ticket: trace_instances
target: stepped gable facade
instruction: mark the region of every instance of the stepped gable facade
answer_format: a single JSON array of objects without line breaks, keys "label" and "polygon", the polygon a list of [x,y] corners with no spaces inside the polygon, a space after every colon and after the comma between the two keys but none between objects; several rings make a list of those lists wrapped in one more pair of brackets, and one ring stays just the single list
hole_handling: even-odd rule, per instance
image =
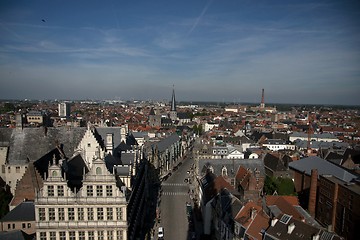
[{"label": "stepped gable facade", "polygon": [[[65,161],[53,161],[46,174],[47,178],[44,179],[43,186],[37,193],[35,200],[35,211],[37,234],[37,239],[49,239],[53,238],[76,239],[102,239],[126,239],[127,231],[126,201],[125,190],[121,188],[122,184],[117,181],[115,175],[109,172],[103,158],[94,158],[88,171],[83,159],[78,158],[67,163],[67,170],[76,176],[80,172],[78,168],[82,168],[82,184],[80,188],[74,187],[73,189],[69,186],[67,178],[68,175],[63,173]],[[77,161],[74,164],[68,164],[73,161]],[[79,164],[82,160],[83,164]]]}]

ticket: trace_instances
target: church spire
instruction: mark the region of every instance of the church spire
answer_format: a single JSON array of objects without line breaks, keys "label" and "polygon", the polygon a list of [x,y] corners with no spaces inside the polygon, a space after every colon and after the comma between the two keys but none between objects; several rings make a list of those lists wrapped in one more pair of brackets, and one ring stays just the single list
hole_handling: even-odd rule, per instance
[{"label": "church spire", "polygon": [[177,119],[176,104],[175,95],[174,84],[173,86],[173,90],[172,94],[171,107],[169,115],[170,118],[174,123]]},{"label": "church spire", "polygon": [[176,104],[175,95],[174,84],[173,87],[172,97],[171,106],[171,111],[175,111],[176,113]]}]

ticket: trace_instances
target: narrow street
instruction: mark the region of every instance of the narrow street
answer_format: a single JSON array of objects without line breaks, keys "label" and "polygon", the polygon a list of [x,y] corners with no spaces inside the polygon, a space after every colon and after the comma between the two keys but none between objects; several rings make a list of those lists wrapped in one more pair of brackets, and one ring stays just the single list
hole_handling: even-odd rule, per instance
[{"label": "narrow street", "polygon": [[[186,204],[191,202],[189,191],[189,183],[185,179],[189,178],[189,174],[187,172],[190,168],[194,162],[192,158],[190,159],[188,158],[183,160],[183,163],[179,166],[177,170],[173,171],[171,176],[167,180],[162,182],[162,191],[160,201],[160,206],[159,210],[160,222],[158,223],[158,227],[161,226],[164,230],[164,239],[176,239],[183,240],[192,239],[192,224],[188,220]],[[157,239],[158,235],[154,238]]]}]

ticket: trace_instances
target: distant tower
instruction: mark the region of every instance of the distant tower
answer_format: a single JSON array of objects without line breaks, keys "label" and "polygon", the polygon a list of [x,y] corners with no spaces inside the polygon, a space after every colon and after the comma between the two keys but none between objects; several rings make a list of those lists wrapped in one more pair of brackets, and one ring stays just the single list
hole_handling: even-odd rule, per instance
[{"label": "distant tower", "polygon": [[152,127],[161,127],[161,115],[155,113],[154,108],[151,108],[151,110],[149,114],[149,125]]},{"label": "distant tower", "polygon": [[173,87],[172,98],[171,103],[170,118],[173,121],[177,120],[176,104],[175,96],[174,85]]},{"label": "distant tower", "polygon": [[264,97],[264,89],[262,89],[262,97],[261,101],[260,108],[263,109],[265,108]]},{"label": "distant tower", "polygon": [[64,103],[59,103],[58,107],[59,117],[63,118],[67,118],[66,119],[70,117],[71,107],[70,108],[70,103],[66,102],[62,102]]}]

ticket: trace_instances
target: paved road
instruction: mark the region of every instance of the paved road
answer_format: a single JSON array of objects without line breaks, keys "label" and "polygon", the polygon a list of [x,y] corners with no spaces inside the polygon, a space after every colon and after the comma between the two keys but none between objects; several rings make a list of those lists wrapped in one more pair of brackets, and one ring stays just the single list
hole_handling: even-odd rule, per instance
[{"label": "paved road", "polygon": [[164,229],[164,239],[170,239],[187,240],[188,238],[189,223],[187,218],[186,207],[186,202],[190,202],[190,198],[188,193],[189,189],[189,185],[183,181],[190,176],[187,172],[193,163],[193,159],[185,159],[176,171],[174,171],[170,177],[166,181],[162,182],[162,192],[160,206],[160,212],[161,220],[158,226],[162,226]]}]

